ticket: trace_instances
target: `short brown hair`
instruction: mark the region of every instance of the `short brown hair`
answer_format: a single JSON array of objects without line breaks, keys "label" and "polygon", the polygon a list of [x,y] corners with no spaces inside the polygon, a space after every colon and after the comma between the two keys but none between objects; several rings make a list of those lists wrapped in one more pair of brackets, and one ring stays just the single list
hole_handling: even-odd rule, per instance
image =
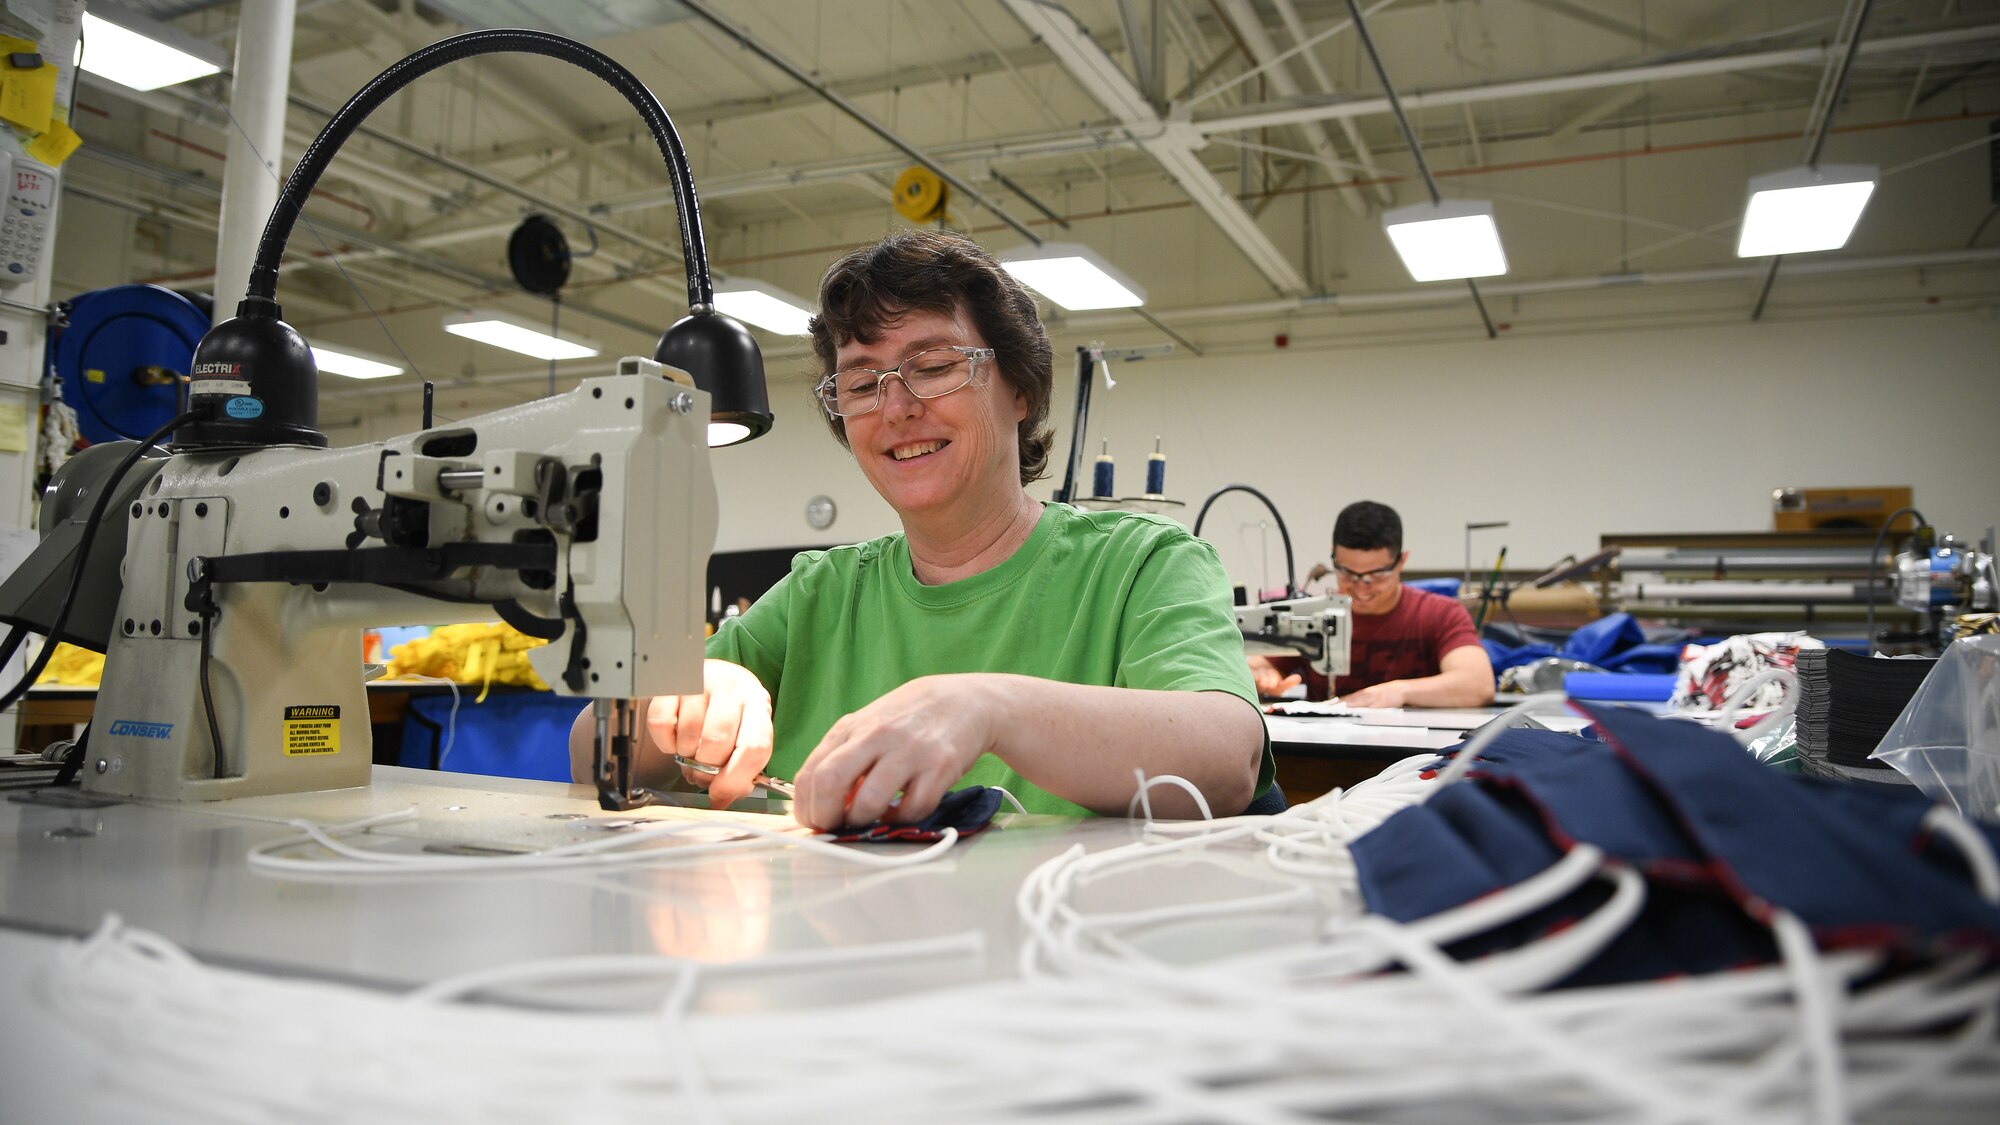
[{"label": "short brown hair", "polygon": [[[834,373],[838,347],[854,340],[872,344],[887,326],[914,310],[953,316],[963,307],[988,345],[994,349],[1001,376],[1026,400],[1027,414],[1017,427],[1022,485],[1045,476],[1054,432],[1046,425],[1053,385],[1051,344],[1029,292],[975,242],[953,232],[930,229],[907,229],[892,233],[874,245],[849,253],[829,266],[820,283],[819,312],[809,323],[821,379]],[[849,446],[842,418],[826,415],[830,429],[844,447]]]}]

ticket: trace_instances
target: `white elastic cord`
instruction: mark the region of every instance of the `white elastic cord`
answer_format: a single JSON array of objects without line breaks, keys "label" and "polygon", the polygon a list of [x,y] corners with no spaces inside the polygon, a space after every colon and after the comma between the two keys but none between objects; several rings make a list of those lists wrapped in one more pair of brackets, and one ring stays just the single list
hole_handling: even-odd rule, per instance
[{"label": "white elastic cord", "polygon": [[1986,835],[1952,808],[1940,805],[1932,808],[1923,818],[1922,827],[1949,840],[1956,846],[1970,869],[1976,891],[1987,903],[2000,904],[2000,864]]},{"label": "white elastic cord", "polygon": [[456,724],[461,703],[461,693],[459,683],[448,678],[410,673],[402,673],[399,678],[429,683],[442,684],[449,688],[452,698],[438,759],[440,768],[444,768],[444,763],[448,758],[455,743]]},{"label": "white elastic cord", "polygon": [[[1799,702],[1800,688],[1794,671],[1780,668],[1768,668],[1747,680],[1727,698],[1715,714],[1713,722],[1741,745],[1748,746],[1792,717]],[[1781,702],[1750,728],[1738,731],[1734,724],[1743,714],[1752,709],[1752,701],[1764,684],[1778,682],[1785,689]]]},{"label": "white elastic cord", "polygon": [[1839,1125],[1849,1120],[1843,1086],[1843,1067],[1839,1046],[1839,999],[1821,971],[1817,948],[1805,924],[1789,911],[1773,909],[1771,927],[1785,965],[1793,981],[1797,1018],[1808,1064],[1814,1119],[1822,1125]]},{"label": "white elastic cord", "polygon": [[[727,826],[708,821],[660,822],[654,826],[534,852],[491,855],[414,854],[356,847],[338,838],[371,827],[414,818],[415,809],[406,810],[331,827],[304,820],[287,821],[302,833],[254,846],[246,857],[251,868],[267,874],[321,876],[408,876],[681,863],[719,853],[768,847],[795,848],[865,867],[892,868],[928,863],[948,851],[959,838],[956,829],[946,828],[938,841],[916,852],[885,854],[875,847],[834,844],[831,837],[770,828],[747,822],[729,822]],[[279,854],[305,843],[315,843],[342,859],[329,859]],[[636,848],[638,844],[694,838],[695,842],[668,847]],[[715,840],[718,830],[729,832],[729,839]]]},{"label": "white elastic cord", "polygon": [[1531,695],[1479,728],[1462,747],[1437,779],[1441,786],[1455,783],[1467,774],[1478,757],[1499,735],[1532,715],[1559,713],[1567,710],[1569,701],[1566,692],[1556,691]]},{"label": "white elastic cord", "polygon": [[1214,817],[1204,796],[1194,784],[1177,775],[1161,775],[1149,778],[1142,768],[1135,767],[1134,772],[1137,783],[1137,789],[1132,799],[1128,802],[1127,817],[1131,818],[1143,806],[1144,821],[1149,826],[1155,822],[1149,794],[1150,789],[1159,785],[1170,785],[1181,789],[1191,797],[1196,806],[1201,821],[1212,821]]},{"label": "white elastic cord", "polygon": [[456,975],[407,992],[402,999],[407,1003],[435,1003],[451,1001],[503,987],[520,987],[592,980],[627,981],[665,975],[679,975],[690,967],[704,967],[712,975],[749,975],[834,968],[875,961],[898,962],[939,957],[977,956],[985,949],[984,937],[975,930],[937,938],[771,955],[749,961],[710,964],[656,955],[607,955],[557,958],[518,963]]}]

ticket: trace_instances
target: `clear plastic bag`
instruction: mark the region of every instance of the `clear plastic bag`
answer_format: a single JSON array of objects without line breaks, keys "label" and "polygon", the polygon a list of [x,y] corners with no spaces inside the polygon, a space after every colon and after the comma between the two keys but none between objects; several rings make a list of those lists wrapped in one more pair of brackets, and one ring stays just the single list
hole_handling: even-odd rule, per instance
[{"label": "clear plastic bag", "polygon": [[1890,764],[1935,800],[1950,802],[1963,817],[2000,824],[2000,634],[1966,637],[1951,644],[1870,757]]}]

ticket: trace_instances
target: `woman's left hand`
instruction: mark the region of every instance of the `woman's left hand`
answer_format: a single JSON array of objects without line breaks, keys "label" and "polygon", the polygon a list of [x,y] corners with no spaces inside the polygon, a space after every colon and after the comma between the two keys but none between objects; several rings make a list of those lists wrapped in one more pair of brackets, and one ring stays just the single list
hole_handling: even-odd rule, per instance
[{"label": "woman's left hand", "polygon": [[919,821],[935,810],[940,800],[996,740],[999,704],[985,688],[984,678],[976,675],[937,675],[911,680],[835,722],[796,775],[797,797],[792,813],[801,823],[820,831],[886,818],[903,823]]}]

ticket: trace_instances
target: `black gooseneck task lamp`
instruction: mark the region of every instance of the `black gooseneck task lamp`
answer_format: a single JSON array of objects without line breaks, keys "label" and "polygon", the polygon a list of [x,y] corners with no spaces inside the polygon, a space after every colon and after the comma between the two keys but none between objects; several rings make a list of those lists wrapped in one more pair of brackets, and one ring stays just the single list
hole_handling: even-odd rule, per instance
[{"label": "black gooseneck task lamp", "polygon": [[289,444],[324,448],[329,442],[317,428],[317,368],[304,337],[284,321],[275,296],[278,271],[290,232],[304,204],[340,147],[373,111],[416,78],[463,58],[496,53],[534,54],[570,62],[608,82],[641,114],[660,149],[676,200],[690,313],[665,330],[654,353],[655,360],[688,372],[712,400],[709,445],[729,445],[759,437],[772,425],[761,354],[748,329],[716,310],[696,195],[683,144],[658,99],[628,70],[601,52],[562,36],[526,29],[493,29],[453,36],[422,48],[384,70],[347,101],[306,149],[286,182],[258,246],[246,293],[234,317],[216,324],[195,348],[190,383],[190,410],[198,416],[173,434],[176,450]]},{"label": "black gooseneck task lamp", "polygon": [[1216,489],[1205,499],[1198,512],[1192,526],[1191,534],[1199,537],[1203,522],[1210,508],[1218,498],[1231,492],[1243,492],[1258,498],[1270,512],[1280,533],[1285,555],[1285,598],[1290,599],[1299,596],[1303,592],[1295,583],[1295,565],[1292,545],[1286,525],[1276,506],[1265,493],[1247,484],[1231,483]]}]

